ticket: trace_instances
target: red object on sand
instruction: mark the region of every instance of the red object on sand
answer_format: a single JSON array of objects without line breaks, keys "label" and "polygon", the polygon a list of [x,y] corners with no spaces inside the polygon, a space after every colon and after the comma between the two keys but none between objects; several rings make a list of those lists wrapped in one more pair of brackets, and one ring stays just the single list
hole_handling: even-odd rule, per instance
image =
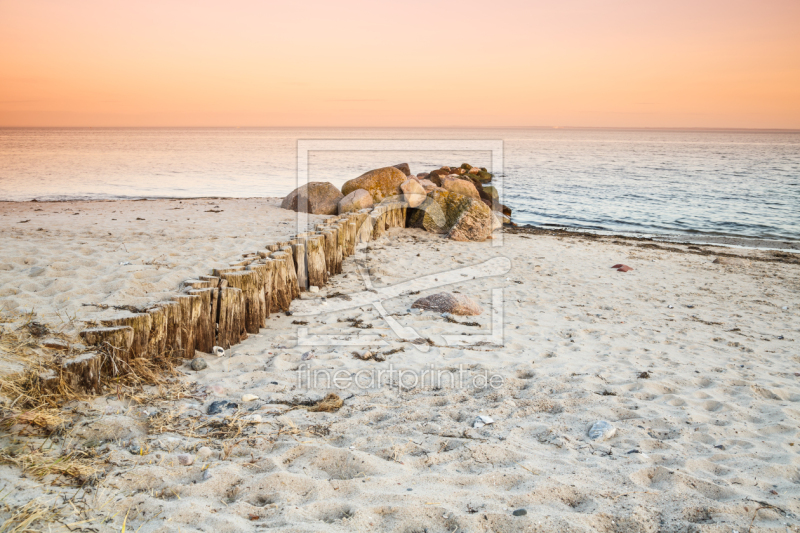
[{"label": "red object on sand", "polygon": [[634,269],[626,265],[620,265],[620,267],[616,270],[622,272],[627,272],[632,270]]},{"label": "red object on sand", "polygon": [[616,264],[611,267],[611,268],[616,269],[620,268],[626,265],[620,264]]}]

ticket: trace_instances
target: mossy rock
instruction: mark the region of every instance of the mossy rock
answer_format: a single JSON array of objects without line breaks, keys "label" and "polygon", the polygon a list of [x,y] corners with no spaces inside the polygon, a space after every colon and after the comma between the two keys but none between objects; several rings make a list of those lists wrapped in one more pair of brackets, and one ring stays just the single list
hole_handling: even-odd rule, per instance
[{"label": "mossy rock", "polygon": [[472,169],[473,167],[467,163],[463,163],[460,167],[466,171],[468,171]]},{"label": "mossy rock", "polygon": [[469,209],[471,204],[474,200],[463,195],[440,189],[436,189],[430,193],[424,202],[417,209],[409,210],[408,227],[421,228],[429,232],[443,234],[448,232],[464,212]]},{"label": "mossy rock", "polygon": [[367,172],[356,178],[348,181],[342,186],[342,193],[346,196],[352,192],[359,189],[363,189],[367,191],[372,195],[374,203],[378,203],[387,198],[397,197],[402,194],[399,187],[407,178],[405,174],[400,170],[394,167],[385,167]]},{"label": "mossy rock", "polygon": [[492,181],[493,175],[485,170],[481,170],[477,175],[475,175],[478,180],[482,183],[489,183]]},{"label": "mossy rock", "polygon": [[497,190],[494,186],[488,185],[484,185],[479,188],[480,198],[489,200],[493,202],[499,202],[499,195]]}]

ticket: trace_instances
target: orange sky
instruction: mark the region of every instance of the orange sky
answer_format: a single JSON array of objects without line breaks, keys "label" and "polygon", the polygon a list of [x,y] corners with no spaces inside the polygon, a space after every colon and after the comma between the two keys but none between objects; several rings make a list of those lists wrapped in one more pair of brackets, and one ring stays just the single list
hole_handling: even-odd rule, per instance
[{"label": "orange sky", "polygon": [[697,0],[403,1],[216,1],[0,0],[0,126],[542,126],[800,128],[800,0]]}]

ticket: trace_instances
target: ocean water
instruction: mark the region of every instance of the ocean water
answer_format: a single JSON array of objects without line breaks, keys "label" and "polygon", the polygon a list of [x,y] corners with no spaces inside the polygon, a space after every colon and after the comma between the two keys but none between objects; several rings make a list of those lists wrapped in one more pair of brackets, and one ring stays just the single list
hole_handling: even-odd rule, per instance
[{"label": "ocean water", "polygon": [[393,139],[397,148],[390,151],[311,152],[308,163],[310,180],[329,181],[338,186],[372,168],[408,161],[414,174],[464,162],[491,168],[492,159],[490,151],[451,152],[433,151],[414,152],[404,149],[403,139],[503,140],[503,166],[495,181],[516,222],[622,233],[743,237],[794,242],[800,240],[800,133],[543,129],[328,129],[222,128],[17,128],[0,130],[0,201],[227,196],[232,197],[282,196],[297,186],[297,139]]}]

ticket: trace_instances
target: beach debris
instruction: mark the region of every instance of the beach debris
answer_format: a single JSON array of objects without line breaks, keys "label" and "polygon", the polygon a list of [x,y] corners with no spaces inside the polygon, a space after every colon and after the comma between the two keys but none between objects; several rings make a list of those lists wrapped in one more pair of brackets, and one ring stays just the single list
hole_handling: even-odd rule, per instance
[{"label": "beach debris", "polygon": [[494,420],[490,416],[486,415],[478,415],[473,423],[473,428],[479,428],[488,425],[493,424]]},{"label": "beach debris", "polygon": [[412,304],[412,308],[427,310],[454,315],[471,316],[482,314],[482,308],[472,299],[465,295],[442,292],[426,297],[418,299]]},{"label": "beach debris", "polygon": [[601,420],[594,423],[589,430],[588,435],[593,440],[605,440],[613,436],[616,432],[616,428],[608,422],[604,420]]},{"label": "beach debris", "polygon": [[138,441],[133,441],[127,448],[128,452],[134,455],[147,455],[147,451],[145,447],[141,445]]},{"label": "beach debris", "polygon": [[178,462],[179,464],[183,466],[191,466],[194,462],[194,458],[192,455],[186,454],[180,454],[177,456]]},{"label": "beach debris", "polygon": [[[281,204],[281,208],[295,211],[299,211],[303,206],[300,204],[305,203],[305,212],[322,215],[336,215],[338,211],[338,204],[344,195],[332,184],[328,182],[310,182],[296,189],[286,196]],[[306,202],[300,202],[300,196],[305,198]]]},{"label": "beach debris", "polygon": [[649,379],[650,377],[650,373],[646,371],[644,371],[637,375],[637,377],[640,379]]},{"label": "beach debris", "polygon": [[338,203],[338,212],[340,215],[346,213],[360,211],[358,210],[372,208],[374,204],[372,196],[369,192],[363,189],[357,189],[343,197]]},{"label": "beach debris", "polygon": [[309,285],[309,292],[312,293],[318,293],[320,289],[319,288],[319,287],[315,285],[311,285],[310,287]]},{"label": "beach debris", "polygon": [[128,266],[132,265],[132,263],[128,261],[124,261],[119,263],[120,266]]},{"label": "beach debris", "polygon": [[633,268],[623,264],[616,264],[611,267],[621,272],[627,272],[633,270]]},{"label": "beach debris", "polygon": [[315,352],[316,351],[313,350],[306,352],[301,356],[301,360],[304,361],[310,360],[314,358],[315,356]]},{"label": "beach debris", "polygon": [[374,355],[371,351],[367,350],[364,351],[360,353],[358,352],[353,352],[353,355],[362,360],[368,360],[373,359]]},{"label": "beach debris", "polygon": [[224,400],[219,400],[211,403],[207,410],[207,414],[212,415],[220,414],[223,410],[228,409],[234,409],[238,408],[238,404]]},{"label": "beach debris", "polygon": [[208,366],[206,361],[202,358],[196,358],[191,361],[190,366],[192,370],[199,371],[204,370]]},{"label": "beach debris", "polygon": [[520,509],[514,510],[512,513],[513,516],[523,516],[527,515],[527,513],[526,509],[522,508]]},{"label": "beach debris", "polygon": [[212,353],[218,357],[224,357],[225,355],[225,351],[222,347],[218,346],[214,346],[212,349]]},{"label": "beach debris", "polygon": [[242,397],[242,401],[246,403],[254,401],[259,399],[259,397],[255,395],[251,394],[244,394]]},{"label": "beach debris", "polygon": [[308,411],[313,412],[334,412],[339,410],[343,405],[343,401],[336,393],[329,393],[325,398],[308,408]]}]

